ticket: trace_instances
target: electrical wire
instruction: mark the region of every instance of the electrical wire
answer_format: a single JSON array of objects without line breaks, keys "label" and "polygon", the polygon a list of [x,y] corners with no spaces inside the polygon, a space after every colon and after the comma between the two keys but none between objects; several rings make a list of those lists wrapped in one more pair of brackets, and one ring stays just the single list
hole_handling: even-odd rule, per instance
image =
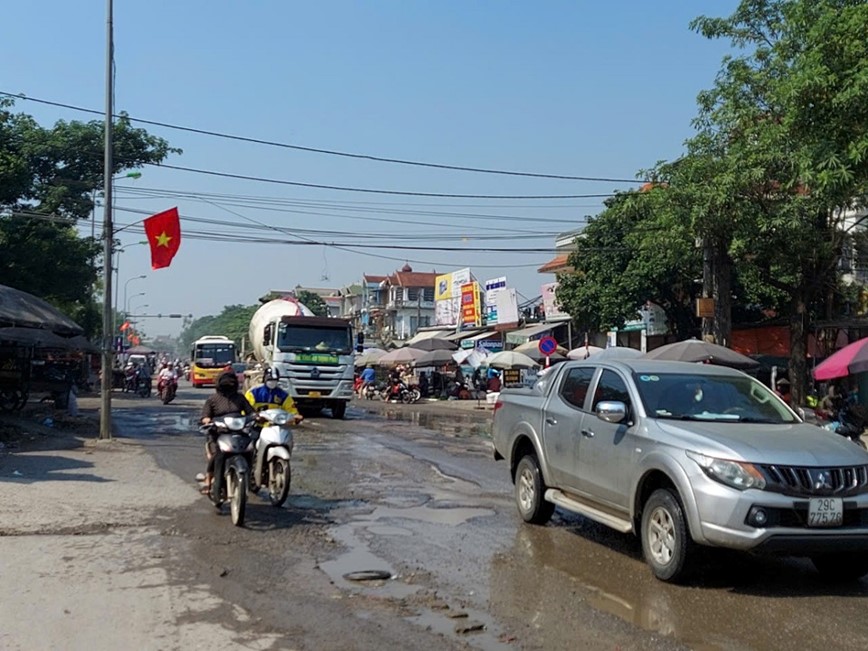
[{"label": "electrical wire", "polygon": [[[276,212],[332,217],[342,219],[353,219],[365,221],[379,221],[406,224],[406,220],[390,220],[383,218],[366,218],[354,215],[340,215],[330,212],[299,210],[275,206],[289,206],[316,207],[317,203],[301,202],[288,200],[283,203],[267,203],[263,205],[258,201],[244,202],[224,201],[217,199],[206,199],[212,195],[205,193],[170,191],[150,191],[146,189],[119,186],[116,190],[122,193],[148,199],[159,198],[186,199],[214,204]],[[345,207],[339,206],[330,206],[330,210],[353,212],[431,217],[437,218],[437,224],[443,225],[442,218],[454,218],[464,222],[468,219],[487,221],[547,224],[565,224],[575,227],[582,224],[584,220],[541,217],[525,217],[513,215],[504,215],[473,213],[459,213],[443,211],[417,211]]]},{"label": "electrical wire", "polygon": [[337,191],[398,196],[412,196],[445,198],[518,200],[559,199],[600,198],[612,197],[611,193],[607,194],[520,195],[497,195],[438,193],[376,189],[318,184],[277,179],[194,168],[163,163],[145,163],[145,165],[205,175],[264,183],[319,189],[324,189]]},{"label": "electrical wire", "polygon": [[[178,125],[120,114],[113,117],[124,117],[132,122],[225,139],[313,153],[378,162],[455,171],[557,180],[596,182],[608,182],[637,184],[646,182],[645,180],[526,172],[434,163],[385,157],[304,146],[224,133],[203,129]],[[51,106],[97,115],[104,115],[104,112],[59,102],[31,97],[20,93],[15,94],[0,90],[0,95]]]}]

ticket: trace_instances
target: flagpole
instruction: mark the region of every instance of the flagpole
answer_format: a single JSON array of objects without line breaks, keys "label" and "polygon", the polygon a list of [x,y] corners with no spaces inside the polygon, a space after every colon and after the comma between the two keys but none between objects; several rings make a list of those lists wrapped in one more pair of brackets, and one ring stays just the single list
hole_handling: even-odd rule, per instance
[{"label": "flagpole", "polygon": [[104,221],[103,230],[104,248],[103,259],[104,263],[103,324],[103,344],[101,394],[100,425],[99,439],[112,439],[111,412],[111,396],[113,382],[112,317],[113,226],[112,218],[113,118],[113,0],[107,0],[106,39],[106,86],[104,132]]}]

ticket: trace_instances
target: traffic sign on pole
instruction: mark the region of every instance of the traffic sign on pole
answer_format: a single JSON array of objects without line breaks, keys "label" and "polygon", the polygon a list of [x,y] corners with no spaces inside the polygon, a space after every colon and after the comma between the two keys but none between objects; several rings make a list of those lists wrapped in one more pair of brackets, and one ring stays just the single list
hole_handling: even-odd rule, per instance
[{"label": "traffic sign on pole", "polygon": [[556,340],[550,336],[545,336],[539,340],[538,347],[539,351],[544,355],[549,356],[555,353],[558,345]]}]

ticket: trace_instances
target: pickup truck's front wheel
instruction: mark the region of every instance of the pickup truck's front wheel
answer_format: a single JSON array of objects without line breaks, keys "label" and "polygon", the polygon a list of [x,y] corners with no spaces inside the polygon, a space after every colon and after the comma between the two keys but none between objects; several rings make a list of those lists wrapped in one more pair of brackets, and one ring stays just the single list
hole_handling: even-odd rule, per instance
[{"label": "pickup truck's front wheel", "polygon": [[554,509],[554,504],[547,502],[544,498],[546,488],[543,482],[538,460],[534,454],[527,454],[520,460],[516,469],[515,482],[515,496],[518,510],[524,521],[534,524],[545,524],[552,516]]},{"label": "pickup truck's front wheel", "polygon": [[642,513],[641,542],[645,558],[657,578],[664,581],[676,582],[684,578],[687,570],[688,562],[693,543],[690,537],[682,507],[675,493],[669,489],[658,489],[652,493],[645,505]]}]

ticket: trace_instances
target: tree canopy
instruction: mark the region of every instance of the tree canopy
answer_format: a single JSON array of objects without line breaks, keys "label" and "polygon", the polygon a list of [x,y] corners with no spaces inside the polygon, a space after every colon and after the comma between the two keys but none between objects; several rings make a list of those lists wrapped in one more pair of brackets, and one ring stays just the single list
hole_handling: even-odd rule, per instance
[{"label": "tree canopy", "polygon": [[[43,297],[76,320],[92,335],[100,330],[99,308],[94,301],[101,269],[100,244],[89,237],[80,237],[76,225],[80,220],[92,218],[96,197],[103,184],[103,122],[60,121],[50,128],[41,127],[30,115],[12,112],[13,102],[0,99],[0,283]],[[180,153],[164,140],[132,125],[124,115],[114,123],[114,174],[150,163],[159,163],[171,153]]]},{"label": "tree canopy", "polygon": [[310,309],[316,316],[328,316],[328,309],[324,301],[319,295],[308,290],[300,290],[296,292],[296,299]]},{"label": "tree canopy", "polygon": [[690,27],[708,38],[730,40],[734,52],[726,57],[710,89],[699,94],[695,135],[686,142],[686,154],[676,161],[660,163],[649,173],[654,183],[643,192],[626,193],[608,204],[602,214],[589,222],[570,260],[577,274],[562,276],[557,298],[578,321],[603,328],[618,327],[646,300],[660,301],[680,335],[684,332],[674,308],[688,306],[696,292],[690,280],[705,268],[704,292],[715,299],[714,338],[728,344],[731,307],[773,310],[790,318],[794,399],[802,397],[808,324],[817,318],[834,316],[835,307],[853,298],[840,281],[839,259],[853,246],[852,211],[864,208],[868,189],[868,4],[861,0],[742,0],[731,17],[698,17]]}]

